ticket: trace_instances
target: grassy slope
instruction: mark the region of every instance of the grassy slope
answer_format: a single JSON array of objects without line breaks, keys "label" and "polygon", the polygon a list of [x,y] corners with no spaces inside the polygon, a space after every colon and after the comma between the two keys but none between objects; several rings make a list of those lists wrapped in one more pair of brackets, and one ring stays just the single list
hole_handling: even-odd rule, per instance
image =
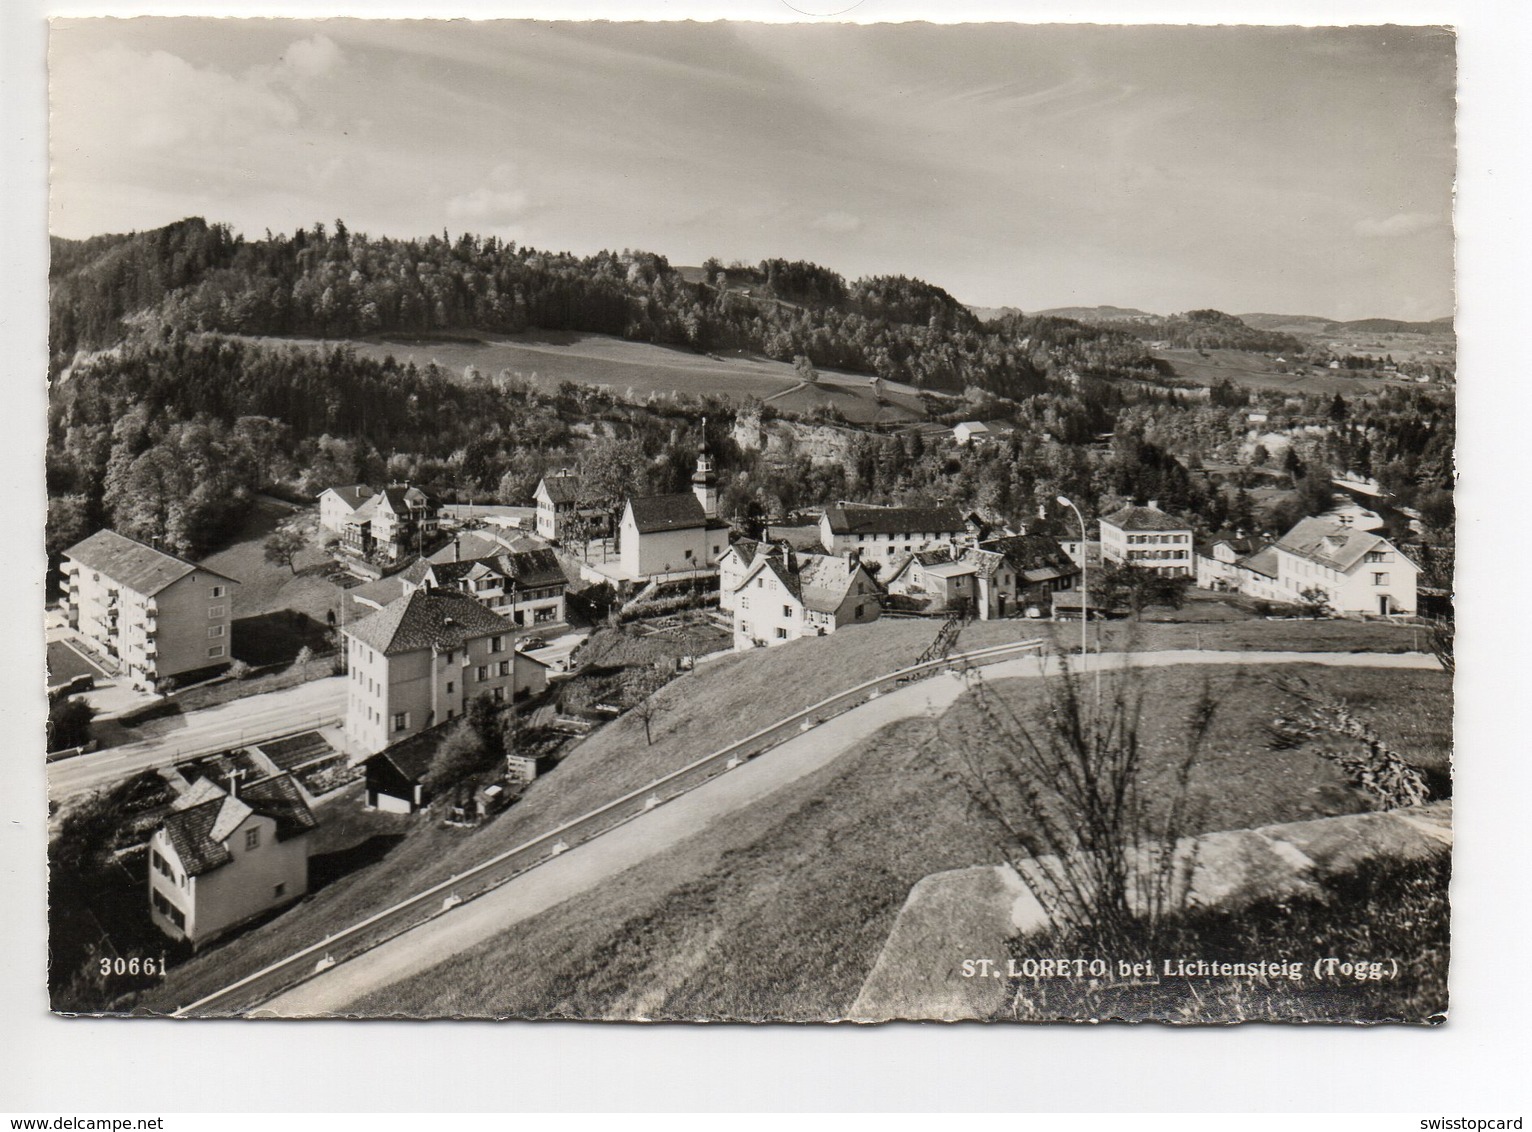
[{"label": "grassy slope", "polygon": [[[599,730],[570,753],[553,774],[535,783],[521,801],[489,824],[474,831],[452,830],[418,820],[407,838],[378,863],[344,878],[260,929],[242,935],[170,973],[165,986],[144,1002],[156,1007],[189,1002],[437,882],[599,806],[839,690],[913,662],[937,634],[935,621],[891,619],[825,637],[709,662],[670,685],[662,694],[676,707],[651,721],[655,744],[645,746],[641,722],[625,716]],[[1306,648],[1308,637],[1293,628],[1324,632],[1331,626],[1255,621],[1218,628],[1241,638],[1233,647]],[[969,649],[1029,638],[1051,628],[1046,623],[977,622],[964,629],[959,647]],[[1192,647],[1192,626],[1144,626],[1143,630],[1180,638],[1165,647]],[[1345,631],[1369,634],[1376,627],[1336,622]],[[1065,642],[1077,641],[1078,627],[1057,626]]]},{"label": "grassy slope", "polygon": [[[853,1001],[912,885],[930,872],[999,860],[998,850],[961,791],[938,775],[937,764],[950,758],[951,743],[980,722],[969,704],[961,703],[944,716],[935,735],[924,719],[892,725],[841,760],[626,874],[618,882],[573,898],[496,938],[357,1005],[360,1013],[391,1013],[603,1017],[824,1019],[839,1016]],[[1270,752],[1256,736],[1280,700],[1275,688],[1231,669],[1156,669],[1147,673],[1155,703],[1189,704],[1205,675],[1214,680],[1223,705],[1196,786],[1206,799],[1199,828],[1224,829],[1355,811],[1361,804],[1331,765],[1304,751]],[[1450,741],[1449,679],[1442,673],[1325,669],[1324,682],[1364,711],[1407,756],[1440,765]],[[1150,763],[1163,777],[1176,720],[1173,712],[1151,726]],[[1012,680],[1000,688],[1019,706],[1038,704],[1036,683]]]},{"label": "grassy slope", "polygon": [[[200,564],[240,582],[240,587],[235,593],[235,613],[237,618],[255,617],[282,609],[295,610],[323,621],[326,610],[338,608],[338,588],[316,571],[330,559],[314,541],[295,561],[297,575],[289,567],[265,561],[264,540],[281,524],[295,517],[293,509],[261,498],[253,503],[244,523],[229,546],[202,559]],[[311,510],[302,514],[306,529],[312,537],[318,520]]]},{"label": "grassy slope", "polygon": [[[360,339],[349,342],[360,355],[381,360],[390,356],[422,366],[434,361],[449,372],[460,373],[470,365],[491,376],[506,371],[551,390],[564,381],[609,387],[614,393],[643,397],[651,393],[710,394],[742,401],[780,394],[800,384],[792,364],[757,357],[719,356],[599,335],[544,331],[515,335],[499,335],[476,331],[435,338]],[[848,396],[835,399],[855,402],[868,410],[876,410],[864,375],[822,371],[822,380]],[[925,415],[913,388],[896,384],[889,388],[915,419]],[[319,344],[307,339],[265,339],[280,343]],[[864,410],[854,406],[844,409],[848,416]]]}]

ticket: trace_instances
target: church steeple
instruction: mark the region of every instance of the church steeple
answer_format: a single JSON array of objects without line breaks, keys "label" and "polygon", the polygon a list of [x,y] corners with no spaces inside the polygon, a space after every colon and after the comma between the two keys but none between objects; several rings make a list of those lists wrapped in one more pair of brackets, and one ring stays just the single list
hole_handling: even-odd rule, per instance
[{"label": "church steeple", "polygon": [[695,471],[692,479],[693,491],[701,504],[707,518],[712,519],[717,517],[717,479],[712,456],[708,448],[706,438],[706,417],[702,421],[702,437]]}]

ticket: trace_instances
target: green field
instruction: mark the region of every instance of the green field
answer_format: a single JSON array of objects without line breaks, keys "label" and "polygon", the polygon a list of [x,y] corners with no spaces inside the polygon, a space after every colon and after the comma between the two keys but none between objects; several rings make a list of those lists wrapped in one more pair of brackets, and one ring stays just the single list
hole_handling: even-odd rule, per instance
[{"label": "green field", "polygon": [[1287,393],[1332,396],[1338,392],[1348,397],[1373,393],[1401,383],[1368,376],[1347,376],[1345,372],[1292,364],[1286,367],[1299,372],[1280,373],[1275,360],[1258,353],[1232,350],[1210,350],[1204,353],[1191,349],[1155,349],[1151,353],[1172,365],[1177,376],[1208,386],[1227,380],[1238,387],[1259,391],[1279,391]]},{"label": "green field", "polygon": [[[836,1017],[850,1007],[912,886],[930,872],[1001,861],[997,846],[963,791],[946,777],[957,746],[986,723],[965,699],[936,722],[914,719],[890,726],[838,761],[627,872],[616,882],[572,898],[495,938],[355,1005],[358,1012],[439,1015],[688,1019],[700,1016],[804,1021]],[[1230,668],[1146,670],[1151,713],[1146,759],[1151,783],[1168,779],[1180,714],[1209,679],[1221,705],[1193,790],[1202,799],[1197,829],[1237,828],[1358,811],[1364,804],[1331,765],[1310,752],[1268,750],[1260,727],[1277,711],[1283,695],[1257,673]],[[1450,680],[1441,672],[1298,668],[1346,699],[1408,758],[1444,771],[1450,742]],[[995,688],[1023,714],[1042,707],[1037,681],[1004,681]]]},{"label": "green field", "polygon": [[[710,395],[742,403],[789,392],[801,383],[792,365],[760,357],[714,355],[600,335],[551,331],[506,335],[467,331],[436,336],[371,338],[346,341],[361,355],[381,360],[391,357],[421,366],[434,363],[458,375],[471,366],[491,377],[506,372],[550,391],[563,382],[604,387],[616,396],[639,400],[653,394]],[[886,387],[891,407],[875,403],[866,376],[821,370],[821,383],[834,389],[833,400],[853,421],[898,411],[898,419],[919,419],[925,414],[913,387],[895,384]],[[296,339],[255,339],[267,343],[319,346],[341,343]],[[777,407],[793,412],[792,400]]]},{"label": "green field", "polygon": [[[260,928],[237,937],[172,971],[165,985],[147,996],[142,1005],[159,1010],[190,1002],[396,902],[627,793],[836,692],[914,662],[935,637],[940,623],[929,619],[888,619],[828,636],[706,662],[659,693],[669,708],[650,721],[654,744],[645,743],[642,722],[626,715],[603,727],[573,749],[554,772],[534,783],[522,800],[492,822],[473,830],[447,829],[422,818],[411,819],[407,836],[379,859],[351,873]],[[1397,651],[1403,647],[1400,627],[1339,622],[1245,622],[1213,625],[1144,625],[1135,630],[1163,641],[1158,647],[1193,647],[1197,633],[1207,635],[1202,647]],[[1078,626],[1009,620],[973,623],[963,630],[958,648],[973,649],[1031,638],[1057,630],[1066,648],[1078,640]],[[1126,624],[1108,626],[1108,632],[1128,631]],[[355,799],[333,805],[358,805]]]}]

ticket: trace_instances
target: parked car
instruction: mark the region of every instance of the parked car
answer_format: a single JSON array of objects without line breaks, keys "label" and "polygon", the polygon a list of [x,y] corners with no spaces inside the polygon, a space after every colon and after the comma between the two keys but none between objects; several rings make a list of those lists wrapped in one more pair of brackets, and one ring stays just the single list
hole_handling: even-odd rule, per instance
[{"label": "parked car", "polygon": [[522,651],[530,651],[547,647],[548,643],[546,639],[542,636],[533,634],[520,638],[518,642],[518,648]]}]

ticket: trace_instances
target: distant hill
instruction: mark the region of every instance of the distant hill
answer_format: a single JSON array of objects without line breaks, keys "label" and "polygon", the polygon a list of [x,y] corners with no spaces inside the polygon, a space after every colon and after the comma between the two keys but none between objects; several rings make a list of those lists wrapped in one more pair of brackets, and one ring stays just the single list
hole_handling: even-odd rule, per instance
[{"label": "distant hill", "polygon": [[1089,323],[1131,320],[1153,320],[1162,316],[1132,308],[1123,308],[1107,305],[1089,307],[1070,307],[1054,308],[1032,312],[1037,317],[1048,317],[1067,318]]},{"label": "distant hill", "polygon": [[1412,321],[1378,318],[1344,321],[1325,318],[1319,316],[1260,313],[1249,313],[1236,316],[1252,328],[1288,334],[1316,336],[1348,333],[1413,333],[1438,335],[1453,332],[1453,320],[1451,316],[1429,321]]}]

